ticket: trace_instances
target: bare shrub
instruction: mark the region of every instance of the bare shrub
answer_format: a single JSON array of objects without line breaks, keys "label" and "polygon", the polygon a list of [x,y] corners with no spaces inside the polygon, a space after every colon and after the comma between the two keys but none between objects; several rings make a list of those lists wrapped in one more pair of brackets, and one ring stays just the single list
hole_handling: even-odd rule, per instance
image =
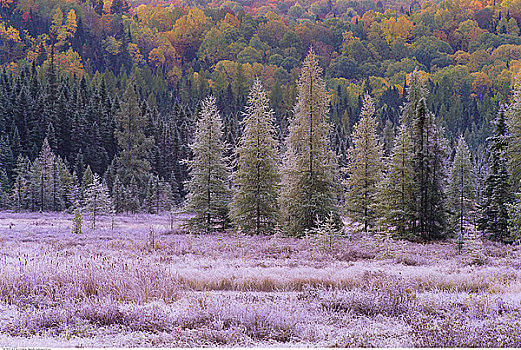
[{"label": "bare shrub", "polygon": [[320,298],[322,307],[328,310],[337,311],[345,311],[357,315],[371,316],[381,315],[397,317],[407,313],[415,302],[416,296],[415,292],[411,289],[406,287],[406,284],[396,278],[380,288],[357,289],[346,291],[336,291],[332,293],[327,293]]}]

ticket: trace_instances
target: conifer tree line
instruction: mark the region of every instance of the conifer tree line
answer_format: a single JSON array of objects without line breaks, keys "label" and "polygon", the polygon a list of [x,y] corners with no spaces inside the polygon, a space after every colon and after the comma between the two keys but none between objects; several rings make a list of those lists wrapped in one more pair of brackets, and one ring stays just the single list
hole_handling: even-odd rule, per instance
[{"label": "conifer tree line", "polygon": [[4,70],[0,76],[0,207],[19,211],[70,211],[80,207],[92,214],[94,226],[99,213],[143,212],[159,213],[180,205],[193,215],[188,224],[194,231],[205,232],[232,227],[249,234],[269,234],[280,231],[294,237],[319,232],[324,221],[341,228],[344,215],[351,230],[366,232],[388,232],[395,237],[417,241],[437,240],[453,237],[462,243],[477,231],[490,239],[507,243],[518,242],[521,238],[518,225],[521,220],[521,106],[521,81],[516,83],[511,103],[499,108],[486,153],[469,147],[465,134],[450,142],[441,123],[429,106],[428,82],[418,69],[409,75],[399,119],[395,125],[389,120],[383,125],[377,115],[373,98],[367,93],[362,97],[360,111],[349,137],[342,137],[331,115],[331,102],[317,57],[311,49],[303,64],[296,85],[294,109],[284,122],[277,118],[260,78],[253,82],[242,114],[223,112],[218,99],[210,95],[194,108],[174,100],[168,113],[160,112],[155,97],[145,95],[135,76],[129,76],[118,95],[102,76],[91,80],[60,77],[53,62],[44,71],[25,67],[16,78]]},{"label": "conifer tree line", "polygon": [[[244,116],[242,133],[232,159],[226,154],[221,117],[215,106],[215,99],[209,97],[203,105],[197,127],[196,142],[191,146],[195,157],[190,163],[188,209],[196,214],[189,223],[192,228],[207,231],[226,228],[229,222],[241,231],[249,234],[272,233],[279,230],[296,237],[323,230],[323,222],[341,227],[340,217],[346,214],[350,229],[366,232],[387,232],[397,238],[426,242],[454,237],[460,246],[480,232],[487,238],[506,243],[518,241],[521,203],[516,202],[513,189],[521,164],[514,161],[517,143],[521,143],[519,101],[521,84],[516,85],[513,103],[500,109],[494,124],[494,135],[489,138],[489,151],[485,161],[477,155],[472,155],[463,134],[455,142],[453,155],[444,129],[427,104],[428,92],[425,79],[417,69],[409,78],[406,98],[397,128],[387,125],[381,133],[376,116],[373,99],[367,93],[364,97],[359,120],[354,126],[344,168],[335,152],[331,136],[333,127],[329,121],[329,100],[316,56],[311,50],[303,64],[297,87],[297,99],[283,144],[276,138],[273,114],[260,81],[256,80],[251,89]],[[227,186],[231,169],[232,185]],[[483,166],[490,169],[484,173]]]},{"label": "conifer tree line", "polygon": [[[15,76],[4,69],[0,74],[0,208],[21,211],[51,211],[72,210],[76,207],[86,205],[86,196],[94,175],[99,176],[99,180],[107,189],[113,203],[111,207],[116,212],[156,212],[167,210],[181,202],[185,194],[184,182],[187,178],[187,167],[181,162],[190,156],[189,146],[194,128],[191,108],[177,100],[171,100],[172,107],[168,113],[160,113],[154,95],[146,96],[146,92],[139,84],[139,76],[135,71],[116,88],[113,81],[108,83],[104,76],[97,75],[88,81],[84,75],[81,79],[65,75],[60,77],[57,67],[51,60],[51,64],[38,70],[35,65],[21,69],[19,75]],[[121,89],[123,94],[116,93]]]}]

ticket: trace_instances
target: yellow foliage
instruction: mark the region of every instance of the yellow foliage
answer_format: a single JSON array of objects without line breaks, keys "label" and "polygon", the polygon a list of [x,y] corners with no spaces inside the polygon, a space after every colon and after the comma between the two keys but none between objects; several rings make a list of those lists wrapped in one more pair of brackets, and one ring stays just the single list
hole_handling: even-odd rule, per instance
[{"label": "yellow foliage", "polygon": [[396,18],[392,17],[387,20],[382,20],[381,28],[387,42],[391,43],[398,39],[407,40],[411,37],[412,31],[414,27],[413,23],[404,16],[400,16],[402,17]]},{"label": "yellow foliage", "polygon": [[121,52],[121,47],[122,43],[113,37],[111,36],[109,36],[104,42],[105,47],[108,52],[113,55],[117,55],[118,54]]},{"label": "yellow foliage", "polygon": [[226,23],[230,24],[232,26],[237,28],[240,27],[240,22],[237,18],[237,17],[232,14],[228,13],[227,13],[223,21]]},{"label": "yellow foliage", "polygon": [[161,66],[165,63],[165,56],[163,50],[160,48],[155,48],[150,51],[150,52],[148,56],[148,60],[156,66],[156,67]]},{"label": "yellow foliage", "polygon": [[[430,74],[422,70],[418,70],[419,76],[421,80],[426,81],[428,79],[429,75]],[[412,73],[408,73],[406,76],[406,80],[408,87],[410,84],[410,78]]]},{"label": "yellow foliage", "polygon": [[167,38],[177,50],[182,53],[189,47],[196,48],[202,39],[204,33],[210,28],[210,22],[202,10],[195,8],[191,8],[187,15],[179,18],[175,23],[171,31],[164,33]]},{"label": "yellow foliage", "polygon": [[7,27],[4,24],[0,23],[0,37],[4,40],[16,43],[20,43],[21,42],[20,35],[19,31],[11,26]]},{"label": "yellow foliage", "polygon": [[56,65],[59,66],[62,71],[68,72],[77,76],[82,76],[84,72],[82,63],[81,58],[78,53],[71,48],[70,48],[65,52],[58,53],[55,57]]},{"label": "yellow foliage", "polygon": [[139,49],[136,43],[129,43],[127,49],[131,56],[137,63],[144,64],[145,62],[144,58]]}]

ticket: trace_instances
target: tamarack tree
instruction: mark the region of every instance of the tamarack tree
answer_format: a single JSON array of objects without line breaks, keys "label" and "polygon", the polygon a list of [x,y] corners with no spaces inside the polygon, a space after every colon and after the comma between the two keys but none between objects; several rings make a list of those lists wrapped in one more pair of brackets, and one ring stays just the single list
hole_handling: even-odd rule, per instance
[{"label": "tamarack tree", "polygon": [[95,229],[96,225],[96,220],[99,215],[108,213],[112,211],[112,206],[111,202],[106,185],[101,182],[99,176],[94,173],[92,183],[89,184],[86,190],[84,202],[85,202],[84,209],[86,212],[90,213],[92,222],[92,229]]},{"label": "tamarack tree", "polygon": [[471,217],[475,208],[475,178],[473,170],[473,165],[468,147],[463,135],[460,135],[458,142],[454,159],[450,174],[450,178],[449,185],[447,189],[448,201],[451,211],[451,218],[450,222],[452,230],[457,233],[460,246],[463,244],[466,229],[471,225]]},{"label": "tamarack tree", "polygon": [[228,223],[228,207],[231,197],[231,192],[228,186],[230,171],[225,155],[226,145],[223,139],[222,120],[216,106],[216,99],[211,95],[202,102],[200,116],[196,126],[195,140],[191,146],[193,154],[193,160],[187,161],[190,177],[186,184],[188,191],[186,210],[196,215],[188,221],[189,227],[195,230],[207,232],[212,231],[218,226],[225,228]]},{"label": "tamarack tree", "polygon": [[282,225],[289,235],[302,236],[306,230],[315,228],[317,219],[324,220],[332,213],[339,224],[339,218],[336,193],[338,193],[338,174],[336,157],[330,146],[329,139],[330,126],[328,122],[329,112],[329,99],[324,82],[321,77],[322,72],[312,48],[303,63],[300,77],[297,84],[298,95],[293,117],[290,122],[288,135],[285,141],[286,150],[283,161],[282,185],[280,201]]},{"label": "tamarack tree", "polygon": [[376,131],[378,123],[374,115],[375,111],[374,101],[367,93],[363,100],[363,105],[359,122],[354,127],[352,137],[353,146],[348,150],[348,163],[346,170],[348,176],[346,183],[348,190],[346,198],[346,203],[347,215],[354,221],[363,224],[363,231],[367,233],[369,229],[374,227],[378,218],[377,206],[378,202],[378,186],[382,178],[383,160],[383,148]]},{"label": "tamarack tree", "polygon": [[278,216],[277,193],[279,177],[277,159],[278,161],[278,143],[276,135],[273,112],[269,105],[269,99],[259,79],[255,79],[249,95],[243,122],[244,129],[235,152],[238,170],[233,174],[233,179],[237,189],[234,194],[231,212],[234,223],[244,232],[250,234],[268,234],[272,232],[276,224]]}]

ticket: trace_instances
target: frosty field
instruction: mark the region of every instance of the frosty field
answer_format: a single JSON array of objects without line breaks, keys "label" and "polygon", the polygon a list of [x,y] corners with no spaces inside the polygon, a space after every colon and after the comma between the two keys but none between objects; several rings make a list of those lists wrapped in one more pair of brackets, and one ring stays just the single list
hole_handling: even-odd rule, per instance
[{"label": "frosty field", "polygon": [[473,256],[458,253],[452,241],[425,245],[358,235],[335,241],[332,248],[316,240],[275,237],[252,237],[229,233],[206,235],[188,235],[178,228],[182,218],[177,218],[171,231],[168,215],[117,216],[112,230],[110,217],[103,217],[97,231],[89,230],[85,221],[83,235],[72,235],[70,214],[17,214],[0,212],[0,346],[172,347],[185,346],[333,346],[350,347],[425,346],[482,347],[521,346],[521,258],[519,248],[485,242],[481,253]]}]

